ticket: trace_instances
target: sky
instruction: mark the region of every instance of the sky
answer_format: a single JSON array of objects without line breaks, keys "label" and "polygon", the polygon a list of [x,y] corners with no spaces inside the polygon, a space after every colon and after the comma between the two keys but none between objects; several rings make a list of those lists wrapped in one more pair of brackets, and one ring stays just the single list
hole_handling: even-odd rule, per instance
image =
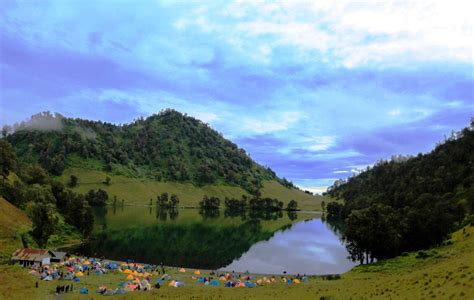
[{"label": "sky", "polygon": [[275,170],[279,176],[288,178],[300,187],[320,193],[336,179],[348,177],[379,160],[399,154],[410,155],[428,152],[453,131],[468,126],[474,114],[474,72],[473,1],[442,0],[420,1],[257,1],[87,1],[17,1],[1,0],[0,5],[0,124],[13,124],[41,111],[59,112],[66,116],[120,123],[130,122],[140,116],[148,116],[165,108],[173,108],[202,120],[247,151],[256,161]]}]

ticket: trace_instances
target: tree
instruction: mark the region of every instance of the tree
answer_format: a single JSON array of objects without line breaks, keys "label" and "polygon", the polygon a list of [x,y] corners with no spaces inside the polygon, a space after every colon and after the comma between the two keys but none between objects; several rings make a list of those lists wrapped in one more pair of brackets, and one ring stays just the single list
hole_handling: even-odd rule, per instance
[{"label": "tree", "polygon": [[1,174],[4,179],[6,179],[10,172],[11,171],[15,169],[17,162],[16,154],[15,153],[11,144],[6,141],[5,139],[1,139],[0,142],[0,162]]},{"label": "tree", "polygon": [[85,198],[90,206],[96,206],[101,207],[105,206],[109,197],[107,192],[105,190],[99,189],[96,191],[91,189],[88,193]]},{"label": "tree", "polygon": [[321,204],[322,211],[324,212],[326,204],[325,201],[322,201]]},{"label": "tree", "polygon": [[335,218],[333,219],[341,218],[342,211],[343,207],[344,206],[336,202],[331,202],[327,204],[327,212],[328,218]]},{"label": "tree", "polygon": [[170,200],[170,207],[173,207],[174,208],[178,206],[180,201],[178,196],[176,194],[172,194]]},{"label": "tree", "polygon": [[70,204],[67,209],[66,215],[67,215],[68,222],[75,226],[83,235],[85,237],[89,236],[92,231],[94,223],[94,216],[91,208],[86,199],[83,195],[77,195],[74,200],[70,202]]},{"label": "tree", "polygon": [[8,125],[4,125],[2,128],[2,136],[3,138],[7,137],[10,132],[12,131],[12,127]]},{"label": "tree", "polygon": [[69,187],[71,187],[72,188],[77,186],[78,181],[78,177],[74,175],[72,175],[70,176],[69,185],[68,183]]},{"label": "tree", "polygon": [[105,181],[103,183],[106,185],[110,185],[111,183],[111,178],[108,176],[106,176]]},{"label": "tree", "polygon": [[167,192],[163,192],[160,196],[157,197],[157,206],[161,207],[163,208],[168,207],[169,203],[168,204],[169,198],[168,194]]},{"label": "tree", "polygon": [[40,166],[40,165],[35,164],[33,165],[27,166],[25,169],[20,171],[19,175],[23,181],[24,181],[28,184],[38,184],[43,185],[47,184],[49,180],[49,176],[45,169]]},{"label": "tree", "polygon": [[298,207],[298,205],[297,201],[293,200],[292,200],[288,203],[287,208],[287,210],[290,211],[296,211]]},{"label": "tree", "polygon": [[33,205],[31,213],[31,217],[33,225],[32,235],[39,247],[45,246],[50,236],[54,233],[56,225],[58,221],[57,217],[55,215],[54,206],[50,203],[38,202]]},{"label": "tree", "polygon": [[219,209],[220,205],[220,199],[217,197],[211,196],[213,197],[209,197],[206,195],[204,195],[202,200],[199,204],[201,209]]}]

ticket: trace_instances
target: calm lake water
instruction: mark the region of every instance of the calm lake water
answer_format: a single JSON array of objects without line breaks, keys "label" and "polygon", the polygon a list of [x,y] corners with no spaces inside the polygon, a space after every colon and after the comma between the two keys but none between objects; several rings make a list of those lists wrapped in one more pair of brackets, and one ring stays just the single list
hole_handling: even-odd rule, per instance
[{"label": "calm lake water", "polygon": [[210,269],[217,269],[240,272],[248,271],[252,273],[281,274],[284,270],[289,274],[303,273],[313,275],[342,273],[356,265],[348,259],[348,252],[340,240],[336,230],[322,220],[320,214],[310,213],[262,213],[248,212],[240,213],[225,211],[200,212],[198,209],[160,210],[153,207],[120,206],[96,209],[96,221],[92,241],[74,250],[81,254],[120,260],[133,259],[138,262],[150,263]]}]

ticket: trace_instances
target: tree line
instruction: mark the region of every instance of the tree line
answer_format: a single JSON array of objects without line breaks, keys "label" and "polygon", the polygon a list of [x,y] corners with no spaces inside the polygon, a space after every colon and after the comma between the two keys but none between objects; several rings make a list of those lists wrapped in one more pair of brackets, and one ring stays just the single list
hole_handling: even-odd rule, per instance
[{"label": "tree line", "polygon": [[364,262],[392,257],[407,251],[423,249],[442,243],[452,231],[470,220],[468,216],[474,214],[474,121],[470,126],[453,134],[429,153],[406,158],[387,161],[380,161],[374,166],[346,180],[340,180],[327,190],[327,194],[337,199],[343,199],[345,204],[328,203],[326,207],[328,218],[344,220],[343,233],[353,260]]}]

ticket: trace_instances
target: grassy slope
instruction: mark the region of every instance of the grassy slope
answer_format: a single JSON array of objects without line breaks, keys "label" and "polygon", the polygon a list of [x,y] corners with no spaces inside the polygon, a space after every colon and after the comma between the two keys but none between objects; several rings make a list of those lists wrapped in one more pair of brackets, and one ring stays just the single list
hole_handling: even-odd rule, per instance
[{"label": "grassy slope", "polygon": [[[474,294],[474,227],[467,227],[465,234],[460,230],[453,235],[453,244],[436,248],[437,254],[425,259],[416,259],[416,253],[411,253],[407,256],[399,257],[368,266],[357,267],[349,272],[342,275],[342,279],[330,281],[324,280],[320,277],[311,278],[310,282],[297,285],[288,285],[281,282],[253,289],[241,288],[232,289],[221,287],[208,287],[199,285],[194,281],[190,280],[191,272],[178,276],[187,283],[184,288],[173,288],[166,286],[151,292],[132,292],[118,299],[142,299],[155,297],[189,299],[192,295],[193,299],[269,299],[319,299],[323,297],[330,299],[424,299],[432,298],[441,299],[471,299]],[[57,282],[40,282],[40,289],[34,289],[35,279],[27,271],[16,266],[0,266],[0,299],[48,299],[48,295],[53,298],[52,294]],[[113,288],[124,279],[124,274],[114,274],[85,276],[80,283],[75,284],[76,294],[68,294],[67,299],[104,298],[93,293],[101,284]],[[91,293],[88,297],[77,295],[77,289],[81,287],[88,287]],[[170,274],[176,275],[177,269],[168,270]]]},{"label": "grassy slope", "polygon": [[[116,195],[120,202],[123,198],[126,204],[149,204],[150,199],[156,200],[156,196],[164,192],[171,194],[177,194],[180,199],[180,206],[191,207],[196,207],[204,195],[213,196],[219,196],[222,201],[224,197],[232,197],[239,198],[244,194],[249,194],[240,187],[221,185],[214,185],[198,187],[188,183],[164,182],[160,182],[148,179],[131,178],[123,176],[111,175],[101,171],[76,168],[67,168],[60,178],[64,183],[68,182],[70,175],[73,174],[79,178],[79,185],[72,190],[81,193],[86,193],[91,189],[96,189],[100,188],[106,190],[112,199]],[[325,198],[318,196],[311,196],[299,190],[287,188],[275,181],[266,181],[261,196],[266,197],[278,198],[286,204],[292,199],[298,201],[300,209],[311,210],[319,210],[321,201]],[[112,180],[112,184],[108,186],[102,183],[108,175]]]},{"label": "grassy slope", "polygon": [[22,243],[21,238],[19,232],[27,230],[31,227],[31,222],[28,218],[25,213],[8,202],[4,198],[0,197],[0,262],[4,261],[8,261],[15,249],[22,247]]}]

